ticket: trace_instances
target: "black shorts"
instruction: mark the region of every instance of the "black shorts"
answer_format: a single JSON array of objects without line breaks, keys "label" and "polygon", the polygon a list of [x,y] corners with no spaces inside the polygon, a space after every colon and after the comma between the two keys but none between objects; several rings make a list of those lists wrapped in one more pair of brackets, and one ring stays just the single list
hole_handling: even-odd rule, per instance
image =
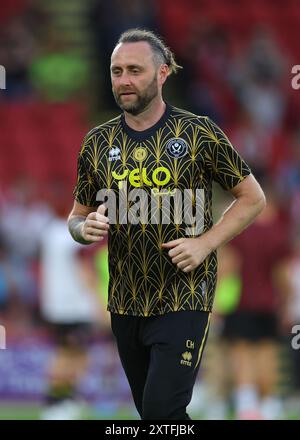
[{"label": "black shorts", "polygon": [[111,314],[111,320],[112,330],[116,340],[121,362],[127,377],[132,393],[136,407],[142,419],[164,419],[183,420],[189,418],[185,410],[191,399],[194,385],[208,334],[210,313],[201,311],[182,311],[180,312],[171,312],[164,315],[151,317],[139,317],[123,315]]},{"label": "black shorts", "polygon": [[224,325],[222,335],[225,338],[232,341],[241,339],[250,341],[251,342],[256,342],[267,339],[272,340],[276,340],[278,337],[277,318],[275,314],[271,313],[251,311],[238,311],[225,316],[224,321]]}]

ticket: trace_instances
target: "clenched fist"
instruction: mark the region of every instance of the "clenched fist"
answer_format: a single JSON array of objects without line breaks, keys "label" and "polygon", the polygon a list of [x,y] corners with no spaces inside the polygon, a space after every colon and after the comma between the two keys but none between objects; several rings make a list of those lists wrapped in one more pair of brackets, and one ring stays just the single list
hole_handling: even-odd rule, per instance
[{"label": "clenched fist", "polygon": [[178,268],[185,272],[190,272],[199,266],[213,250],[205,235],[195,238],[181,238],[162,244],[162,248],[166,249],[170,249],[168,254],[171,259],[173,264],[176,264]]}]

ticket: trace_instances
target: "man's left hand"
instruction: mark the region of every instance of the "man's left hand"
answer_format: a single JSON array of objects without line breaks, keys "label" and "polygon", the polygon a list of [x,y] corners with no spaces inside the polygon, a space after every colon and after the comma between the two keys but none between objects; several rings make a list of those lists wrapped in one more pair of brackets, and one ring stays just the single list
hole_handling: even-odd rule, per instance
[{"label": "man's left hand", "polygon": [[163,249],[170,249],[168,253],[171,258],[173,263],[177,265],[178,268],[185,272],[189,272],[193,270],[201,264],[212,251],[212,249],[207,241],[205,236],[194,238],[182,238],[178,239],[162,244]]}]

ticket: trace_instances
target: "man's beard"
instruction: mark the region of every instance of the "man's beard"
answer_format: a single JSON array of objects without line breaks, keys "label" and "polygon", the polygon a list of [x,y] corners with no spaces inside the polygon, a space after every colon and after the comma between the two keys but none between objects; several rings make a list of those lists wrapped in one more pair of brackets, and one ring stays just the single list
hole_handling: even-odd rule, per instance
[{"label": "man's beard", "polygon": [[[129,103],[123,103],[122,98],[114,89],[113,91],[114,97],[117,104],[121,109],[125,111],[134,115],[137,115],[143,112],[147,108],[149,104],[158,94],[157,80],[157,76],[156,74],[153,80],[142,94],[134,91],[136,98],[135,102]],[[122,93],[126,93],[125,89]]]}]

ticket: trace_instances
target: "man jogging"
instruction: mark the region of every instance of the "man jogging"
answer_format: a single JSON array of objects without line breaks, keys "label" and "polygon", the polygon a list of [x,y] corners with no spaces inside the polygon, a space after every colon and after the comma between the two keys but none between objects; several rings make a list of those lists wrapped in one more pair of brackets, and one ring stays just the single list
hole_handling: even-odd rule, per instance
[{"label": "man jogging", "polygon": [[[101,241],[108,233],[109,267],[110,280],[109,284],[108,307],[121,361],[128,380],[136,407],[142,419],[184,420],[189,418],[185,408],[189,404],[207,337],[217,275],[217,263],[216,250],[239,233],[252,222],[265,206],[265,196],[247,165],[234,149],[221,129],[206,116],[198,116],[165,103],[162,96],[162,88],[169,75],[179,69],[172,53],[153,32],[136,29],[123,33],[112,54],[111,61],[112,90],[117,104],[123,111],[121,115],[93,129],[86,135],[78,159],[78,178],[74,192],[75,200],[68,222],[70,233],[76,241],[85,244]],[[232,193],[235,199],[217,224],[212,223],[212,184],[213,180]]]}]

